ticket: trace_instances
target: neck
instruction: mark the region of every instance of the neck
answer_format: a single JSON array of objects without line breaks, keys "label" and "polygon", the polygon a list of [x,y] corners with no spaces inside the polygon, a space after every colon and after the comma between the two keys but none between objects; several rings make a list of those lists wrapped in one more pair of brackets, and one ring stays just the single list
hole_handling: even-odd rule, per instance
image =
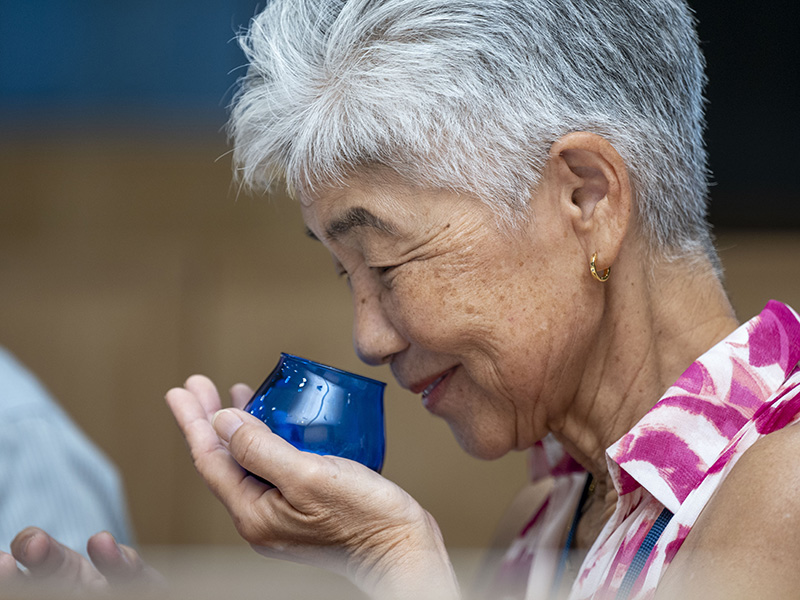
[{"label": "neck", "polygon": [[720,282],[708,261],[702,263],[681,261],[657,265],[655,277],[642,268],[639,254],[620,255],[611,278],[605,288],[603,316],[576,392],[566,408],[550,425],[550,429],[566,450],[588,470],[605,490],[612,491],[604,451],[634,426],[688,367],[702,354],[733,331],[738,325],[734,313]]}]

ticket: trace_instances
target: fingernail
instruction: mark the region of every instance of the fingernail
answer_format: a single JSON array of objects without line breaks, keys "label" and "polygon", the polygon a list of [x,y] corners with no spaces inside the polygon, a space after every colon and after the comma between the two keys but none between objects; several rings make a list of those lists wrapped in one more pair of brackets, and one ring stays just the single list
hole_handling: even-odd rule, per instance
[{"label": "fingernail", "polygon": [[21,539],[21,551],[23,556],[27,555],[30,544],[35,537],[41,533],[39,529],[35,527],[28,527],[20,533],[19,536]]},{"label": "fingernail", "polygon": [[28,547],[32,539],[35,535],[35,532],[27,535],[22,539],[20,548],[20,552],[21,556],[26,557],[28,552]]},{"label": "fingernail", "polygon": [[212,419],[212,425],[221,439],[228,443],[234,433],[244,423],[239,417],[229,409],[223,409],[216,412]]},{"label": "fingernail", "polygon": [[131,565],[132,563],[128,554],[125,550],[113,536],[112,537],[115,545],[118,552],[118,555],[121,559],[126,565]]}]

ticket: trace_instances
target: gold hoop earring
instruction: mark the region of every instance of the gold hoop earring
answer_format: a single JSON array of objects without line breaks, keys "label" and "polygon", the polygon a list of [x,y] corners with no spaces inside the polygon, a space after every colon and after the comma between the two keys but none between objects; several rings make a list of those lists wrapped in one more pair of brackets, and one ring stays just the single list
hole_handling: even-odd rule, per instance
[{"label": "gold hoop earring", "polygon": [[602,275],[597,272],[596,265],[596,261],[597,253],[594,253],[590,262],[590,271],[593,277],[600,282],[604,282],[608,280],[610,273],[610,267],[605,270]]}]

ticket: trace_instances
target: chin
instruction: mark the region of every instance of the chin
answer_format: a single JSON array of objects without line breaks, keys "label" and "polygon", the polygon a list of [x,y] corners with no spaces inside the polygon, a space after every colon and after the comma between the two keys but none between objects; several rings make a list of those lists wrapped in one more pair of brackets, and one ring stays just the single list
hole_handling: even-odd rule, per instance
[{"label": "chin", "polygon": [[509,440],[495,431],[484,431],[472,429],[465,431],[453,425],[450,425],[451,430],[458,443],[466,453],[475,458],[483,460],[495,460],[502,457],[515,448],[513,439]]}]

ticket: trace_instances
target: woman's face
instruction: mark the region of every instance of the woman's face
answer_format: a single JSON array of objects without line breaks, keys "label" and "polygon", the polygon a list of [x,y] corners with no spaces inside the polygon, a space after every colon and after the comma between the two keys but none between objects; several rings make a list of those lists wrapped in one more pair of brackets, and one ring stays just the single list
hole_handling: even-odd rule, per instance
[{"label": "woman's face", "polygon": [[587,333],[582,329],[587,267],[568,220],[545,188],[536,195],[533,218],[512,232],[497,224],[489,208],[474,198],[447,192],[432,192],[399,185],[353,185],[324,193],[302,208],[307,227],[330,250],[340,273],[347,276],[354,301],[354,347],[363,361],[373,365],[389,362],[399,385],[421,395],[423,404],[432,413],[446,420],[465,451],[482,458],[497,458],[512,449],[524,449],[546,434],[549,421],[557,420],[575,392],[574,366],[581,363]]}]

